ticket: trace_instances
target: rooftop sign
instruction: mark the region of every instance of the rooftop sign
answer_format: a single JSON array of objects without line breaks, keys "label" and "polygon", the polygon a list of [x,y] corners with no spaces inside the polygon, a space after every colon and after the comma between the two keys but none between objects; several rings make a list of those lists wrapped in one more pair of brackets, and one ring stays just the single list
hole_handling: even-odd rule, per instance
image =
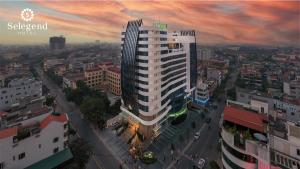
[{"label": "rooftop sign", "polygon": [[162,23],[158,22],[154,22],[153,25],[154,27],[158,29],[163,31],[167,30],[167,24]]}]

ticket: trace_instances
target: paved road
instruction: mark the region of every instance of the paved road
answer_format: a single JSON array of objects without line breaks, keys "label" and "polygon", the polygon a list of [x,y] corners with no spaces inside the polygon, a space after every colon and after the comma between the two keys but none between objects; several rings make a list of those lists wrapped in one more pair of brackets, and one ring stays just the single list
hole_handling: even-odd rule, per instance
[{"label": "paved road", "polygon": [[109,150],[100,139],[99,135],[95,134],[87,121],[81,118],[79,111],[73,103],[68,102],[65,98],[64,94],[60,88],[49,79],[44,74],[40,68],[37,68],[37,71],[42,80],[44,85],[48,87],[51,95],[56,96],[57,106],[57,111],[67,112],[71,123],[77,131],[78,135],[88,141],[93,148],[95,154],[87,165],[88,169],[119,169],[120,164],[116,158]]},{"label": "paved road", "polygon": [[[211,160],[215,160],[219,162],[219,165],[221,165],[220,158],[220,153],[218,152],[219,132],[219,124],[220,118],[225,106],[226,95],[222,95],[221,100],[216,110],[212,110],[208,115],[213,120],[208,124],[204,124],[200,120],[199,122],[202,126],[199,131],[200,131],[200,137],[197,141],[190,140],[190,144],[187,144],[185,148],[180,150],[178,160],[179,161],[175,160],[166,168],[171,169],[175,168],[180,169],[184,168],[185,169],[193,168],[194,164],[196,167],[198,162],[200,158],[204,158],[207,164],[206,164],[205,168],[209,168],[208,164]],[[231,74],[226,84],[225,90],[229,89],[233,87],[238,75],[238,71]],[[192,159],[191,155],[198,155]]]},{"label": "paved road", "polygon": [[[219,160],[219,154],[217,150],[217,146],[219,138],[219,122],[221,114],[224,108],[226,98],[224,94],[221,98],[221,102],[218,106],[218,109],[210,112],[207,116],[211,116],[212,120],[210,124],[210,129],[208,129],[208,124],[205,123],[203,119],[199,118],[194,118],[193,116],[198,116],[193,114],[192,119],[197,119],[197,129],[201,129],[201,135],[199,139],[195,143],[192,139],[188,140],[185,140],[180,148],[181,152],[179,155],[180,159],[177,164],[176,160],[172,162],[170,159],[165,162],[163,162],[160,156],[159,162],[152,166],[144,166],[141,164],[143,168],[153,168],[157,169],[164,168],[192,168],[194,164],[198,159],[193,160],[188,156],[192,154],[196,154],[200,157],[205,158],[208,162],[211,160]],[[45,76],[43,75],[42,71],[38,68],[38,72],[41,76],[44,84],[50,89],[50,93],[55,96],[58,103],[58,109],[68,113],[71,122],[76,129],[80,136],[86,139],[93,147],[95,154],[90,161],[87,167],[91,169],[97,168],[114,169],[118,169],[120,164],[116,157],[112,155],[111,151],[107,150],[107,144],[105,147],[105,142],[101,141],[98,134],[92,130],[88,122],[87,122],[80,117],[80,112],[73,103],[67,102],[63,93],[60,88]],[[230,89],[234,85],[234,81],[236,80],[238,72],[233,72],[226,84],[226,89]],[[172,127],[166,134],[166,140],[173,139],[173,135],[177,133],[178,135],[178,129]],[[162,150],[167,146],[168,148],[169,144],[163,146],[159,146],[158,149]],[[164,144],[165,141],[159,141],[157,145]],[[189,124],[182,128],[187,129],[191,122],[186,122]],[[190,135],[191,135],[197,131],[192,131]],[[169,156],[167,152],[167,156]],[[196,112],[189,112],[192,113]]]}]

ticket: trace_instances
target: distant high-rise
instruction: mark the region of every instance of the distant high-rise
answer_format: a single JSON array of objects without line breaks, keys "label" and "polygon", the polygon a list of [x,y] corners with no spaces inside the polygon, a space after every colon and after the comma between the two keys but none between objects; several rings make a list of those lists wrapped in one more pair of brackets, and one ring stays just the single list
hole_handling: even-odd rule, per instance
[{"label": "distant high-rise", "polygon": [[197,68],[196,61],[196,56],[195,31],[176,31],[168,32],[166,24],[156,22],[152,25],[148,26],[144,25],[142,20],[129,21],[122,33],[121,70],[122,106],[123,115],[128,119],[129,123],[133,123],[141,134],[147,138],[154,137],[160,134],[162,128],[168,124],[168,117],[175,118],[186,113],[187,98],[192,95],[194,89],[196,84],[196,72]]},{"label": "distant high-rise", "polygon": [[54,49],[52,50],[59,49],[63,49],[65,47],[65,43],[66,41],[65,37],[61,36],[58,37],[54,36],[55,37],[50,37],[49,39],[50,49]]}]

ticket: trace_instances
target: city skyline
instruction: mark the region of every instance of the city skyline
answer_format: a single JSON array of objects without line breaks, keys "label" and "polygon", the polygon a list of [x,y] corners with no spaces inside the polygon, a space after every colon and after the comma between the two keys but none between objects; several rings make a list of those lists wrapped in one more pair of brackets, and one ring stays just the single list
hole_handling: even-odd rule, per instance
[{"label": "city skyline", "polygon": [[[300,42],[299,24],[300,16],[300,2],[270,2],[265,1],[261,2],[223,2],[191,1],[183,3],[178,1],[148,1],[144,2],[130,1],[91,1],[87,2],[71,1],[60,2],[38,1],[24,1],[22,2],[1,2],[0,12],[1,36],[0,44],[33,44],[48,43],[49,37],[63,35],[67,38],[67,43],[90,42],[97,40],[104,42],[112,42],[121,43],[120,34],[122,27],[126,25],[128,20],[143,18],[146,23],[150,23],[154,21],[160,21],[169,24],[171,29],[181,29],[188,28],[197,30],[197,39],[201,39],[201,44],[232,44],[288,45],[297,46]],[[34,35],[19,35],[14,31],[8,30],[7,25],[8,22],[17,22],[21,21],[20,13],[25,8],[29,8],[33,10],[35,14],[32,23],[44,22],[48,22],[48,30]]]}]

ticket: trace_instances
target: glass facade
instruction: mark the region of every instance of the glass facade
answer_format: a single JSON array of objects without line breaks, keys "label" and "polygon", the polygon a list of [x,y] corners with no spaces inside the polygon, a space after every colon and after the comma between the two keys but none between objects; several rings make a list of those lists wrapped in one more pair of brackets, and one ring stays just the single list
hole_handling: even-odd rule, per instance
[{"label": "glass facade", "polygon": [[190,43],[190,86],[191,88],[196,87],[197,79],[197,54],[196,43]]},{"label": "glass facade", "polygon": [[127,25],[126,31],[124,36],[125,36],[124,40],[123,45],[121,64],[121,80],[122,98],[124,102],[124,105],[131,110],[134,114],[138,114],[137,95],[137,90],[135,85],[136,77],[135,79],[136,73],[136,60],[139,35],[139,28],[142,24],[142,20],[137,20],[135,21],[129,21]]}]

